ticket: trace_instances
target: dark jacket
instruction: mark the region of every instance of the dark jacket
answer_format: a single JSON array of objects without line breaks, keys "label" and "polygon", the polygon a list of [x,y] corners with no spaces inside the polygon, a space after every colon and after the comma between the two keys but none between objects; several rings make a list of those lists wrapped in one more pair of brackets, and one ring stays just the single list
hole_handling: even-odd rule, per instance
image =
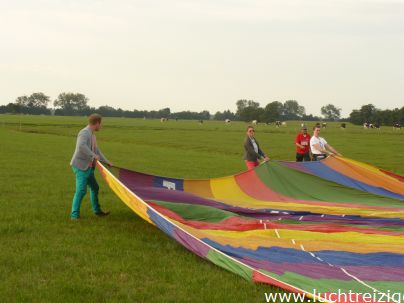
[{"label": "dark jacket", "polygon": [[244,156],[244,160],[251,161],[257,161],[261,158],[266,156],[265,155],[264,152],[260,149],[258,141],[254,138],[255,141],[258,147],[258,153],[255,152],[253,145],[249,137],[247,135],[246,138],[244,142],[244,148],[245,152]]}]

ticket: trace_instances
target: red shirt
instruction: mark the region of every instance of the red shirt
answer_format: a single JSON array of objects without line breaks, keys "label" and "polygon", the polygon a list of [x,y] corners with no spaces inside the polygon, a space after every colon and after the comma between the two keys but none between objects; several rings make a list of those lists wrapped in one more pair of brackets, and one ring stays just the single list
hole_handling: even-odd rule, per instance
[{"label": "red shirt", "polygon": [[298,143],[304,146],[304,148],[299,148],[301,147],[296,146],[296,152],[300,154],[305,154],[309,152],[310,148],[310,135],[307,133],[305,136],[303,133],[299,133],[296,137],[296,138],[294,142],[295,144]]}]

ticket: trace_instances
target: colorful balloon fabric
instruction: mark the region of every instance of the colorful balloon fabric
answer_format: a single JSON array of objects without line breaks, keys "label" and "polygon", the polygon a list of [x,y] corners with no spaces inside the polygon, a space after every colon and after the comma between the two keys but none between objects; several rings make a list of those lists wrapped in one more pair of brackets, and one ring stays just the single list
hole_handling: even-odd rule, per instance
[{"label": "colorful balloon fabric", "polygon": [[[377,297],[389,302],[404,302],[403,297],[395,294],[404,292],[404,178],[396,174],[378,169],[372,166],[345,158],[331,157],[319,162],[303,162],[269,161],[252,170],[232,176],[202,180],[187,180],[149,175],[121,168],[107,168],[99,163],[98,168],[109,186],[136,214],[157,227],[195,254],[251,281],[271,284],[292,292],[304,293],[308,297],[331,302],[334,293],[357,293],[356,302],[375,302]],[[366,294],[371,294],[374,299],[369,301]],[[345,302],[355,302],[349,298]]]}]

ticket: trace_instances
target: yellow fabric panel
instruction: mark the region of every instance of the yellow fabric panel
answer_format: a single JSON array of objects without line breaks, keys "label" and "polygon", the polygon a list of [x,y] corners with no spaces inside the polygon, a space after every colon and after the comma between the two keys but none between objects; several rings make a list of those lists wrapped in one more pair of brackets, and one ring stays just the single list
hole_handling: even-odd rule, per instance
[{"label": "yellow fabric panel", "polygon": [[210,180],[184,180],[184,191],[190,193],[206,198],[213,198],[213,195],[210,186]]},{"label": "yellow fabric panel", "polygon": [[404,252],[404,236],[367,235],[353,232],[330,233],[326,234],[313,232],[277,229],[276,232],[274,229],[247,231],[242,232],[238,231],[206,230],[198,230],[175,221],[172,221],[181,226],[181,227],[199,238],[207,238],[223,245],[230,245],[234,247],[242,247],[254,250],[260,246],[265,247],[277,246],[285,248],[290,248],[301,249],[300,245],[303,245],[304,249],[308,251],[332,250],[339,251],[344,251],[360,253],[387,252],[400,253]]},{"label": "yellow fabric panel", "polygon": [[147,213],[147,207],[145,203],[123,186],[120,183],[107,169],[100,165],[102,175],[107,183],[110,187],[121,200],[137,214],[142,218],[148,222],[154,225],[154,223],[150,219]]}]

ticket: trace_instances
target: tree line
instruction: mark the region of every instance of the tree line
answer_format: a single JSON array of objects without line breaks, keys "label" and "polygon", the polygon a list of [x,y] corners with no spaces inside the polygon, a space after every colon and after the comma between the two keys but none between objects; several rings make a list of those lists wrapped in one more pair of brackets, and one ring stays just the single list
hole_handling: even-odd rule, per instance
[{"label": "tree line", "polygon": [[51,103],[50,97],[41,92],[37,93],[34,93],[29,96],[24,95],[16,98],[15,102],[0,106],[0,113],[44,115],[75,116],[81,116],[90,114],[96,112],[106,117],[150,118],[160,118],[185,119],[206,120],[211,118],[209,111],[193,112],[195,111],[183,111],[172,113],[169,107],[158,110],[153,110],[149,111],[145,110],[124,110],[120,108],[115,108],[107,105],[96,108],[88,105],[89,100],[84,94],[78,93],[61,93],[53,102],[54,109],[47,106]]},{"label": "tree line", "polygon": [[189,111],[171,112],[170,108],[165,108],[158,110],[124,110],[120,108],[115,108],[107,105],[96,108],[88,106],[89,99],[84,94],[67,92],[61,93],[53,102],[53,108],[48,107],[51,102],[50,97],[41,92],[37,92],[28,96],[26,95],[17,97],[15,102],[0,106],[0,113],[58,115],[65,116],[84,115],[88,115],[95,112],[107,117],[152,118],[190,119],[197,120],[206,120],[210,119],[219,120],[231,120],[250,121],[257,120],[258,122],[269,123],[276,121],[293,120],[316,121],[322,120],[327,121],[348,121],[354,124],[373,123],[377,123],[381,125],[392,125],[396,123],[404,124],[404,105],[401,109],[397,108],[390,110],[382,110],[378,109],[372,104],[363,105],[360,109],[355,109],[350,113],[349,118],[341,119],[341,109],[332,104],[327,104],[321,107],[321,117],[306,114],[305,107],[301,105],[295,100],[287,100],[283,102],[277,101],[273,101],[261,107],[259,102],[252,100],[241,99],[236,102],[236,113],[229,110],[219,111],[212,115],[209,111],[205,110],[200,112]]},{"label": "tree line", "polygon": [[[274,101],[269,103],[264,107],[260,107],[259,103],[252,100],[247,100],[243,99],[236,102],[237,109],[236,116],[239,120],[246,121],[251,121],[256,120],[260,122],[269,123],[286,120],[294,120],[317,121],[322,119],[316,116],[306,114],[305,107],[301,105],[295,100],[288,100],[283,103],[279,101]],[[338,120],[340,117],[340,112],[341,110],[330,104],[328,104],[322,108],[323,117],[327,120]]]},{"label": "tree line", "polygon": [[388,109],[384,110],[378,109],[372,104],[366,104],[368,105],[363,105],[360,109],[356,109],[351,112],[348,120],[354,124],[360,125],[366,123],[374,123],[380,125],[387,125],[391,126],[397,123],[403,126],[404,122],[404,105],[400,108],[396,108],[392,110]]}]

